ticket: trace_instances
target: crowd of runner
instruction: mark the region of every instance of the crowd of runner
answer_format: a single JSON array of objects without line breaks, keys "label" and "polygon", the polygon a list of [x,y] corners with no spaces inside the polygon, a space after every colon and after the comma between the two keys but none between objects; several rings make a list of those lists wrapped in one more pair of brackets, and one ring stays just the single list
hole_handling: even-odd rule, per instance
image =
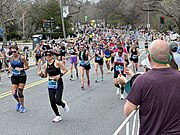
[{"label": "crowd of runner", "polygon": [[[114,73],[114,85],[117,89],[116,94],[120,96],[120,99],[125,99],[124,91],[127,80],[126,76],[132,71],[134,73],[138,72],[141,65],[143,65],[146,70],[149,68],[147,62],[144,63],[146,64],[140,63],[140,50],[138,49],[143,49],[148,54],[148,47],[149,43],[156,39],[166,40],[168,42],[172,40],[169,36],[156,32],[147,32],[142,29],[137,30],[133,30],[129,27],[126,26],[118,28],[94,28],[90,26],[84,28],[82,34],[76,34],[76,37],[66,40],[61,40],[61,42],[54,42],[48,43],[44,41],[36,45],[32,52],[38,67],[37,73],[41,78],[48,77],[48,87],[51,106],[56,116],[53,120],[53,122],[57,122],[62,119],[58,111],[57,106],[58,105],[62,106],[67,113],[69,108],[66,102],[62,101],[63,85],[62,77],[69,69],[70,73],[70,81],[76,79],[81,78],[81,84],[80,88],[84,90],[88,87],[90,87],[93,82],[96,83],[100,81],[104,81],[104,73],[106,72],[109,74]],[[12,85],[12,93],[17,102],[16,111],[25,112],[23,90],[26,83],[27,75],[25,71],[29,68],[28,61],[28,56],[27,54],[28,48],[23,49],[24,54],[20,53],[17,43],[3,48],[0,53],[0,69],[2,69],[2,64],[6,66]],[[175,42],[171,43],[170,47],[173,53],[172,53],[177,66],[180,68],[180,45],[177,37]],[[95,80],[90,80],[90,70],[94,70],[95,74]],[[132,69],[128,68],[128,65],[132,64]],[[3,82],[0,75],[0,83]],[[144,47],[140,48],[140,43]],[[56,91],[51,90],[56,88]]]}]

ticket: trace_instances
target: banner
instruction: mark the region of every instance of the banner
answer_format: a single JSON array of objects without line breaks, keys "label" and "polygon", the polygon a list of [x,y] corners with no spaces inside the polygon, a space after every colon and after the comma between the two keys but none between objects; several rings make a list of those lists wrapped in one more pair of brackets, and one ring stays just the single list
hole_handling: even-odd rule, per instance
[{"label": "banner", "polygon": [[69,6],[63,6],[63,18],[67,18],[67,17],[69,14]]}]

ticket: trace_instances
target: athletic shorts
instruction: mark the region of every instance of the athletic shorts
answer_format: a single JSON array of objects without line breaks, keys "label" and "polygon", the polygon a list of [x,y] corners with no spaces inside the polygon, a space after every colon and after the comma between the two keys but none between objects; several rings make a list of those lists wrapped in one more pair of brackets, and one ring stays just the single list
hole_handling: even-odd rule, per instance
[{"label": "athletic shorts", "polygon": [[37,61],[43,57],[40,56],[36,56],[36,59]]},{"label": "athletic shorts", "polygon": [[27,80],[27,76],[25,75],[23,76],[11,76],[11,82],[12,84],[19,85],[21,83],[25,84]]},{"label": "athletic shorts", "polygon": [[[114,71],[114,78],[117,78],[119,74],[119,72]],[[126,73],[125,75],[123,71],[120,73],[125,77],[126,77]]]},{"label": "athletic shorts", "polygon": [[110,61],[111,60],[111,56],[110,58],[105,58],[105,61]]},{"label": "athletic shorts", "polygon": [[77,65],[77,56],[70,56],[70,58],[69,63],[72,64],[73,64],[73,63]]},{"label": "athletic shorts", "polygon": [[90,70],[91,68],[90,64],[86,65],[84,65],[80,64],[80,66],[84,67],[85,70]]},{"label": "athletic shorts", "polygon": [[103,65],[103,59],[101,60],[95,60],[95,63],[98,63],[99,65]]}]

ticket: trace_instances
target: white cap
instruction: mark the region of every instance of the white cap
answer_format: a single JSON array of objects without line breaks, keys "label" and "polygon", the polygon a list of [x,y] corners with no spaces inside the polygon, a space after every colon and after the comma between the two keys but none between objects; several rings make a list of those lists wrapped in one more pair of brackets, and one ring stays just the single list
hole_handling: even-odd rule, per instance
[{"label": "white cap", "polygon": [[141,64],[141,65],[145,66],[150,69],[152,69],[152,68],[148,59],[148,57],[142,61]]}]

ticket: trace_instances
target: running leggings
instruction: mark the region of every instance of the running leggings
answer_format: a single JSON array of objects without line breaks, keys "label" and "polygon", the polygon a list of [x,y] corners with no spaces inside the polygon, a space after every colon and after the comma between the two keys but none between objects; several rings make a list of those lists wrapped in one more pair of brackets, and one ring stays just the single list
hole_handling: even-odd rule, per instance
[{"label": "running leggings", "polygon": [[62,102],[63,87],[63,82],[62,81],[58,81],[58,89],[54,90],[55,89],[48,89],[49,93],[49,97],[51,105],[51,106],[53,110],[56,115],[56,116],[60,116],[57,106],[58,104],[58,106],[62,106],[64,108],[65,107],[65,103]]}]

